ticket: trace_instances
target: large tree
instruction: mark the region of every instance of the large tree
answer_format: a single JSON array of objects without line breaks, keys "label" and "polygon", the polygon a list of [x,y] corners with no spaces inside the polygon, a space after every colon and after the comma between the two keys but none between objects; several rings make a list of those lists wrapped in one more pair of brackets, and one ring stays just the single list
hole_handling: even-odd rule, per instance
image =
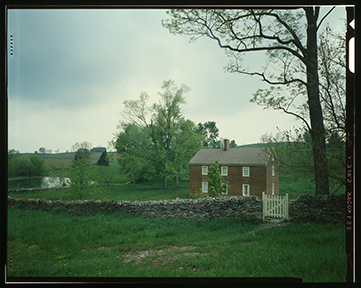
[{"label": "large tree", "polygon": [[162,90],[159,94],[160,98],[159,102],[149,106],[147,103],[149,96],[146,92],[141,92],[139,100],[129,100],[124,102],[125,108],[123,115],[126,120],[118,126],[121,130],[116,136],[114,143],[120,157],[122,162],[128,166],[128,171],[140,172],[146,168],[146,171],[163,178],[163,188],[167,188],[167,180],[175,177],[178,185],[178,177],[184,175],[183,171],[184,167],[199,148],[203,137],[194,131],[194,124],[190,121],[184,119],[181,108],[185,101],[184,95],[189,91],[188,87],[184,85],[177,87],[172,79],[163,83]]},{"label": "large tree", "polygon": [[[255,102],[262,102],[275,109],[279,109],[302,120],[306,126],[311,135],[316,188],[316,194],[329,194],[329,174],[326,153],[325,131],[320,96],[318,66],[318,44],[317,37],[320,31],[321,24],[333,8],[326,12],[325,16],[320,18],[320,7],[305,7],[291,10],[259,9],[227,10],[210,9],[204,10],[188,10],[180,9],[167,11],[171,18],[162,22],[163,26],[167,28],[173,34],[190,35],[192,40],[205,36],[217,42],[220,47],[226,49],[229,55],[233,59],[227,67],[227,71],[258,76],[267,83],[272,85],[270,89],[257,91]],[[266,66],[256,68],[253,72],[242,67],[242,56],[246,54],[264,52],[266,57]],[[307,107],[307,114],[297,114],[291,109],[298,106]]]},{"label": "large tree", "polygon": [[148,178],[147,175],[149,166],[147,166],[147,161],[151,161],[151,158],[147,151],[146,146],[147,142],[149,146],[149,138],[145,136],[147,135],[144,130],[144,129],[135,124],[131,123],[126,123],[124,122],[117,126],[120,131],[119,131],[113,141],[113,144],[117,151],[118,155],[118,162],[122,170],[131,177],[134,186],[138,178]]}]

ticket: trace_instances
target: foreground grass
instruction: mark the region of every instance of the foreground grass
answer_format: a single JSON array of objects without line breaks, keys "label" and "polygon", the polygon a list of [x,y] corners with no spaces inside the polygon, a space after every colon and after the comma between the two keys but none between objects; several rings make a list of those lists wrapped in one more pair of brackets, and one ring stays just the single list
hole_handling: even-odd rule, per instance
[{"label": "foreground grass", "polygon": [[[12,250],[12,267],[8,271],[8,276],[23,277],[136,277],[300,277],[305,282],[344,282],[346,274],[345,229],[342,224],[290,224],[286,226],[257,230],[250,234],[259,224],[260,220],[254,219],[226,219],[207,221],[196,221],[144,218],[116,213],[94,213],[80,216],[67,212],[56,213],[15,208],[9,208],[8,221],[8,258],[10,246]],[[133,251],[168,248],[174,246],[196,246],[192,252],[198,253],[195,257],[179,258],[164,264],[157,264],[151,261],[156,257],[145,258],[138,263],[133,261],[128,263],[123,262],[123,255]]]}]

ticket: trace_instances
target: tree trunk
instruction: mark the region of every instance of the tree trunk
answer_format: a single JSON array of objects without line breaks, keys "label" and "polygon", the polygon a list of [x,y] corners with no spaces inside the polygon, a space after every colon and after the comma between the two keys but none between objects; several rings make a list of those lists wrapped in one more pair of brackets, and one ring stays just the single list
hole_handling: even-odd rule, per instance
[{"label": "tree trunk", "polygon": [[322,109],[319,96],[319,89],[317,47],[317,25],[318,11],[313,8],[309,7],[305,9],[308,23],[307,34],[307,55],[305,55],[307,74],[307,90],[309,111],[310,115],[312,144],[313,150],[316,194],[320,194],[329,195],[329,178],[328,165],[326,155],[325,132],[323,120]]},{"label": "tree trunk", "polygon": [[132,172],[133,178],[133,184],[135,187],[136,183],[135,174],[134,168]]},{"label": "tree trunk", "polygon": [[179,186],[179,181],[178,176],[175,176],[176,186]]},{"label": "tree trunk", "polygon": [[167,188],[167,178],[168,177],[164,176],[163,183],[163,188]]}]

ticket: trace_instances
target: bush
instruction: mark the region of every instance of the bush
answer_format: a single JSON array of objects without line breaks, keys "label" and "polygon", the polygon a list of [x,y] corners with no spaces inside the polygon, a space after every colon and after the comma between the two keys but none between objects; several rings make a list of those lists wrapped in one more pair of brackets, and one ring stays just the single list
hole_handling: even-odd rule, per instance
[{"label": "bush", "polygon": [[96,164],[98,165],[105,166],[109,166],[109,160],[107,156],[107,152],[105,151],[103,151],[99,159]]},{"label": "bush", "polygon": [[45,170],[45,160],[42,159],[36,156],[31,156],[27,157],[25,156],[23,157],[17,157],[13,159],[11,159],[8,163],[8,172],[9,176],[38,176],[42,174]]}]

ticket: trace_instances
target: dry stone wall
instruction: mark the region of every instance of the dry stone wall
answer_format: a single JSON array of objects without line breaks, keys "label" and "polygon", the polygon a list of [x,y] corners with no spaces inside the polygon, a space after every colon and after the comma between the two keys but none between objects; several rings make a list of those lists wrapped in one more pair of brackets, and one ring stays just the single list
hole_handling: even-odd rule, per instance
[{"label": "dry stone wall", "polygon": [[[42,199],[35,199],[15,198],[8,196],[8,207],[18,206],[24,209],[39,209],[47,211],[57,210],[70,211],[80,215],[100,211],[112,211],[127,214],[138,215],[142,217],[179,219],[196,220],[204,220],[219,219],[231,217],[237,218],[262,217],[262,200],[255,196],[244,197],[242,196],[238,197],[234,196],[230,197],[215,198],[185,199],[134,202],[128,201],[95,200],[75,201],[53,201]],[[305,195],[301,195],[298,199],[289,201],[289,212],[290,220],[300,219],[306,221],[321,217],[333,218],[343,220],[346,212],[346,204],[345,195],[339,196]]]},{"label": "dry stone wall", "polygon": [[57,187],[55,188],[35,188],[17,189],[10,189],[8,190],[8,194],[16,194],[32,192],[39,192],[51,190],[60,189],[68,189],[68,187]]},{"label": "dry stone wall", "polygon": [[312,195],[302,194],[295,200],[289,200],[289,215],[290,219],[297,219],[307,221],[315,219],[326,218],[331,218],[345,221],[346,217],[346,195],[332,195],[328,196],[322,195]]}]

